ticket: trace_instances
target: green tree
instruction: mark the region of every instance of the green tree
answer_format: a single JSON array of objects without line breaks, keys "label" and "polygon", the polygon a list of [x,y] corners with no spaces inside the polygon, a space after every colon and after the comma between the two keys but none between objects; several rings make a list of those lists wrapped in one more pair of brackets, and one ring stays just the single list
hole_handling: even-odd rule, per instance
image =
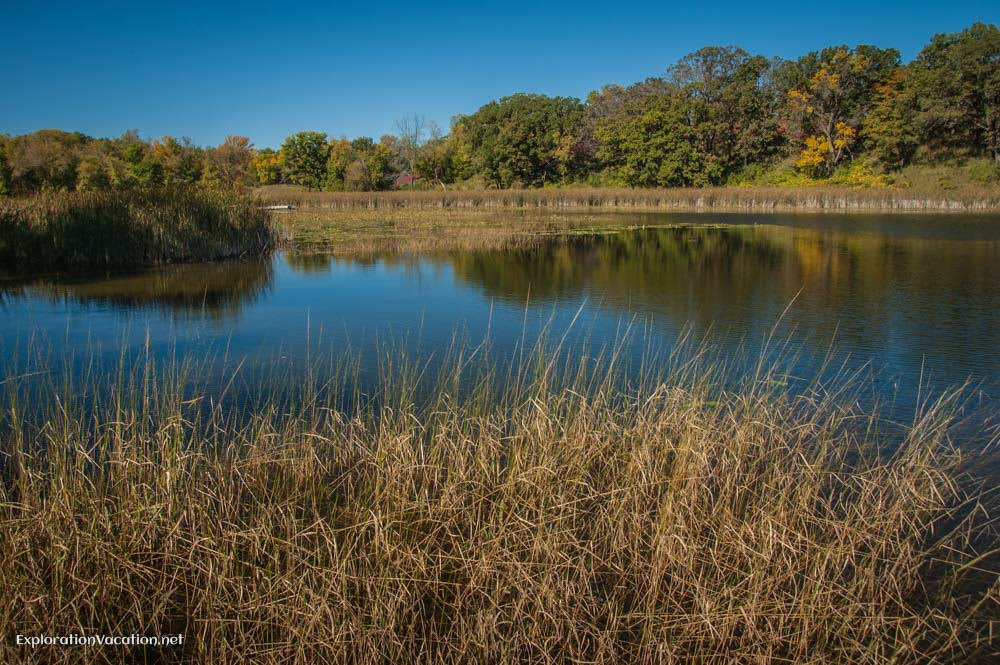
[{"label": "green tree", "polygon": [[916,125],[924,143],[940,152],[964,154],[987,154],[1000,162],[1000,30],[993,24],[977,23],[960,33],[936,35],[909,67],[909,81],[916,106]]},{"label": "green tree", "polygon": [[152,173],[144,173],[148,170],[138,166],[148,155],[150,148],[139,136],[137,130],[128,130],[108,144],[108,180],[111,187],[118,189],[126,189],[135,187],[140,185],[137,175],[152,176]]},{"label": "green tree", "polygon": [[119,186],[153,186],[163,184],[164,171],[162,165],[152,157],[150,146],[135,136],[130,135],[123,139],[123,148],[121,152],[121,157],[125,167],[118,182]]},{"label": "green tree", "polygon": [[146,157],[137,163],[131,166],[132,175],[134,176],[135,182],[142,186],[155,186],[163,184],[163,173],[162,166],[150,157]]},{"label": "green tree", "polygon": [[393,152],[386,139],[377,144],[369,137],[360,137],[351,141],[343,138],[331,142],[326,171],[325,189],[336,191],[374,191],[388,188],[394,170],[392,166]]},{"label": "green tree", "polygon": [[326,133],[311,131],[304,131],[288,136],[282,146],[281,151],[285,177],[291,182],[305,186],[310,189],[318,189],[325,179],[329,147],[326,141]]},{"label": "green tree", "polygon": [[622,112],[597,125],[597,137],[601,145],[599,153],[617,177],[630,186],[675,186],[706,185],[721,179],[722,167],[715,157],[699,149],[696,131],[690,124],[691,101],[679,92],[646,97],[627,103]]},{"label": "green tree", "polygon": [[454,123],[460,126],[462,135],[468,146],[475,170],[486,178],[487,182],[495,187],[536,186],[563,181],[580,167],[577,157],[583,155],[572,147],[567,151],[566,144],[576,144],[580,135],[585,108],[577,99],[565,97],[550,97],[534,94],[516,94],[485,105],[471,115],[458,117]]},{"label": "green tree", "polygon": [[890,169],[898,169],[904,166],[911,160],[919,145],[919,138],[914,121],[915,110],[911,96],[906,91],[907,70],[899,66],[875,87],[872,107],[867,116],[862,136],[875,159],[884,167]]},{"label": "green tree", "polygon": [[324,185],[324,189],[332,191],[343,191],[347,188],[346,183],[346,176],[349,165],[356,159],[356,152],[352,147],[351,142],[345,138],[330,141]]},{"label": "green tree", "polygon": [[431,137],[422,147],[416,159],[414,170],[417,176],[427,181],[436,183],[443,189],[447,190],[447,185],[454,182],[458,174],[459,162],[457,158],[456,143],[448,138],[439,136],[435,131]]},{"label": "green tree", "polygon": [[365,154],[374,149],[375,143],[371,137],[360,137],[353,139],[350,143],[351,149],[358,154]]},{"label": "green tree", "polygon": [[764,56],[752,56],[742,49],[731,47],[706,47],[688,55],[668,70],[668,78],[688,100],[687,119],[698,152],[710,157],[710,161],[719,166],[709,179],[716,182],[748,164],[765,160],[774,153],[781,140],[775,115],[775,105],[764,84],[772,65]]},{"label": "green tree", "polygon": [[651,77],[642,82],[626,87],[615,84],[608,84],[598,91],[593,91],[588,95],[586,103],[586,115],[581,138],[594,155],[598,149],[596,134],[597,126],[608,124],[631,108],[636,108],[636,103],[648,97],[663,95],[676,90],[676,85],[671,83],[660,77]]},{"label": "green tree", "polygon": [[390,185],[394,171],[392,164],[393,154],[392,150],[384,139],[372,149],[365,157],[370,176],[369,187],[370,190],[381,190],[388,189]]},{"label": "green tree", "polygon": [[199,185],[206,188],[219,188],[223,186],[223,179],[216,164],[212,161],[206,158],[202,166],[200,178],[198,182]]},{"label": "green tree", "polygon": [[193,146],[189,138],[178,140],[171,136],[165,134],[161,139],[154,141],[151,146],[151,156],[162,166],[164,183],[168,185],[191,184],[198,182],[201,176],[201,172],[204,156],[199,148]]}]

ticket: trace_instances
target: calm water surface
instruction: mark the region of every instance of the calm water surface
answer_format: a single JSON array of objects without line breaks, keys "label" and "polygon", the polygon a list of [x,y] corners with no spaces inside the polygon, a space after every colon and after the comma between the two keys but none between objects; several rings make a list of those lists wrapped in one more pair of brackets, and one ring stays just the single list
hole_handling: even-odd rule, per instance
[{"label": "calm water surface", "polygon": [[528,249],[350,257],[277,255],[267,261],[178,266],[129,275],[21,280],[0,283],[0,362],[24,368],[28,347],[44,345],[59,357],[98,356],[114,361],[123,342],[138,348],[148,343],[154,354],[200,354],[218,348],[249,363],[303,361],[307,339],[333,349],[349,348],[370,360],[380,339],[431,354],[445,349],[456,330],[474,342],[488,334],[499,358],[547,325],[560,335],[579,312],[570,337],[587,339],[592,349],[615,340],[627,324],[641,331],[639,344],[669,349],[686,329],[712,340],[714,350],[737,366],[749,365],[770,332],[798,349],[797,372],[813,372],[832,349],[839,362],[872,377],[877,395],[903,411],[913,408],[920,382],[933,389],[971,382],[974,407],[994,414],[1000,401],[1000,217],[900,216],[658,215],[640,216],[643,224],[678,224],[673,227],[547,239]]}]

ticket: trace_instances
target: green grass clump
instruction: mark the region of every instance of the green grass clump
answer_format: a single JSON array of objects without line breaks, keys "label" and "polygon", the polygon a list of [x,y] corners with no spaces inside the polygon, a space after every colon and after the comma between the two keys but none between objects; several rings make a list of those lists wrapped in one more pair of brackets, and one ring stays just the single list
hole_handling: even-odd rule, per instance
[{"label": "green grass clump", "polygon": [[178,188],[81,193],[48,193],[26,198],[0,200],[0,271],[10,272],[108,268],[218,259],[266,253],[276,242],[276,233],[268,214],[254,199],[236,193]]},{"label": "green grass clump", "polygon": [[987,185],[995,185],[1000,184],[1000,161],[987,159],[970,160],[966,168],[970,179],[975,182]]},{"label": "green grass clump", "polygon": [[[556,379],[553,361],[541,354],[504,373],[482,370],[465,377],[471,358],[460,359],[425,400],[413,401],[420,373],[413,362],[389,363],[367,398],[349,379],[317,378],[295,393],[227,408],[185,388],[181,372],[140,367],[71,391],[54,380],[38,414],[19,401],[15,380],[8,381],[2,423],[0,506],[0,660],[7,662],[87,663],[154,662],[227,663],[913,663],[986,662],[997,653],[996,493],[982,492],[966,473],[968,462],[951,444],[948,400],[921,409],[893,449],[887,451],[878,414],[858,410],[849,389],[790,397],[773,389],[780,377],[763,372],[731,392],[719,390],[712,370],[679,363],[669,374],[634,385],[615,379],[611,363],[585,360]],[[29,652],[13,645],[13,634],[130,634],[185,634],[184,647],[159,653],[119,649],[47,647]]]}]

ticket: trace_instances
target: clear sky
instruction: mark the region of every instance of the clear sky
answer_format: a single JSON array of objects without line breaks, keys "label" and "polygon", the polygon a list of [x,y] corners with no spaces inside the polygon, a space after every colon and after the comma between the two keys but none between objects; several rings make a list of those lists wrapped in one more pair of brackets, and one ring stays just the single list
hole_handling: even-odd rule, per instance
[{"label": "clear sky", "polygon": [[868,43],[899,49],[907,61],[936,33],[958,31],[977,21],[1000,22],[1000,5],[996,2],[866,0],[831,3],[671,2],[506,2],[488,5],[469,2],[215,3],[82,1],[55,3],[26,0],[0,0],[0,133],[18,134],[51,127],[113,137],[132,127],[145,137],[187,136],[202,145],[219,143],[227,134],[249,135],[258,147],[277,147],[287,133],[308,129],[352,137],[393,132],[395,118],[416,111],[446,128],[452,115],[471,112],[492,99],[520,91],[581,97],[606,83],[631,83],[659,73],[682,56],[702,46],[734,44],[768,56],[792,57],[827,45]]}]

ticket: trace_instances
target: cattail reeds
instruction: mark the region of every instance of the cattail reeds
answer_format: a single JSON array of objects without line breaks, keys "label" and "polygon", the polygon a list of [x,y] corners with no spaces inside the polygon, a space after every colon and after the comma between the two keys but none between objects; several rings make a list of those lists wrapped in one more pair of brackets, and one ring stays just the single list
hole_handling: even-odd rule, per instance
[{"label": "cattail reeds", "polygon": [[228,258],[264,254],[276,244],[277,234],[268,214],[254,198],[233,192],[176,188],[78,193],[45,193],[26,198],[0,199],[0,271],[10,274],[29,271],[86,270]]}]

